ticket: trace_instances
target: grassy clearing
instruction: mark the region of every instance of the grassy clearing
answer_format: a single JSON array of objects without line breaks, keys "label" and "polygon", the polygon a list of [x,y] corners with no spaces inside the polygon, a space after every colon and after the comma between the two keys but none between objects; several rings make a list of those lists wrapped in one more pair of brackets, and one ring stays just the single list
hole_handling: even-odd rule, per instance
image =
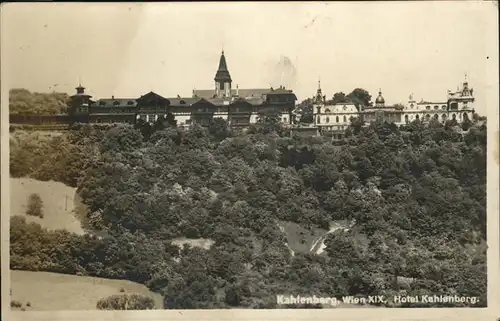
[{"label": "grassy clearing", "polygon": [[[20,310],[23,308],[27,311],[77,310],[97,310],[96,305],[99,299],[113,295],[128,294],[140,294],[150,296],[155,302],[155,306],[158,310],[163,308],[163,300],[160,294],[154,293],[148,290],[146,286],[126,280],[114,280],[99,278],[43,272],[17,271],[11,271],[11,288],[12,290],[11,301],[16,301],[21,303],[23,307],[17,307],[12,310]],[[25,305],[29,302],[31,306]],[[122,288],[125,292],[120,292]]]},{"label": "grassy clearing", "polygon": [[[48,229],[53,230],[64,229],[77,234],[84,234],[81,223],[75,216],[75,193],[76,189],[61,183],[52,181],[45,182],[27,178],[10,178],[11,208],[11,216],[18,215],[26,217],[28,222],[35,222]],[[44,218],[25,215],[29,196],[34,193],[40,195],[43,203],[43,208]]]},{"label": "grassy clearing", "polygon": [[319,228],[308,229],[296,223],[285,221],[280,221],[279,224],[287,239],[288,246],[296,253],[300,253],[309,252],[313,246],[322,237],[329,231]]}]

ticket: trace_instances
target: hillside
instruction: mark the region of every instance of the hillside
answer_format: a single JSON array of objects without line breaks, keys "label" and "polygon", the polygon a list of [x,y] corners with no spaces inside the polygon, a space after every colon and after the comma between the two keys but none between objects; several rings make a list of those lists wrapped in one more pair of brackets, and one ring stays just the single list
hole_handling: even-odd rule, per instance
[{"label": "hillside", "polygon": [[[75,215],[75,204],[74,199],[76,189],[68,186],[62,183],[51,181],[44,182],[28,178],[10,178],[10,184],[11,206],[11,216],[25,216],[28,222],[35,222],[48,229],[53,230],[58,230],[63,229],[80,235],[85,234],[80,222]],[[43,203],[43,208],[44,218],[29,216],[25,214],[28,197],[33,193],[39,194]]]},{"label": "hillside", "polygon": [[9,113],[14,114],[43,115],[53,115],[67,112],[68,94],[56,92],[48,93],[31,92],[25,89],[18,88],[14,88],[9,90]]},{"label": "hillside", "polygon": [[[416,295],[457,293],[478,298],[480,306],[486,306],[486,125],[475,123],[466,133],[452,122],[423,124],[417,121],[399,128],[393,124],[374,123],[366,127],[354,122],[346,131],[346,138],[334,144],[328,137],[290,137],[278,123],[265,121],[249,128],[247,132],[232,132],[222,119],[205,128],[194,126],[187,131],[144,124],[118,126],[105,130],[85,125],[41,145],[31,142],[31,149],[16,147],[11,153],[11,175],[56,179],[75,187],[89,211],[89,227],[107,231],[106,236],[78,235],[44,229],[18,218],[11,219],[11,268],[131,280],[145,285],[152,291],[161,293],[169,309],[246,308],[283,308],[276,300],[277,295],[301,294],[341,298],[347,295]],[[431,306],[462,306],[467,304],[438,303]],[[318,306],[300,305],[295,307],[313,308]]]},{"label": "hillside", "polygon": [[[12,291],[11,300],[20,301],[27,311],[76,310],[96,310],[96,305],[98,300],[112,295],[127,294],[142,294],[153,298],[158,309],[163,309],[163,300],[161,295],[153,293],[146,288],[146,286],[133,282],[125,280],[114,280],[92,277],[60,274],[56,273],[20,271],[11,270],[11,287]],[[26,302],[30,303],[31,307],[26,307]],[[124,292],[119,291],[124,288]]]}]

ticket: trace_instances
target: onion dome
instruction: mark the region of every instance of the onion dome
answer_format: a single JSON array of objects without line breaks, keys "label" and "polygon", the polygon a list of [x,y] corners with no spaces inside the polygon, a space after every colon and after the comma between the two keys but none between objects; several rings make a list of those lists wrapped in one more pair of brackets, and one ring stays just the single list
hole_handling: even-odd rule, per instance
[{"label": "onion dome", "polygon": [[379,94],[375,101],[375,104],[378,105],[383,105],[385,104],[385,100],[382,95],[381,89],[379,89]]}]

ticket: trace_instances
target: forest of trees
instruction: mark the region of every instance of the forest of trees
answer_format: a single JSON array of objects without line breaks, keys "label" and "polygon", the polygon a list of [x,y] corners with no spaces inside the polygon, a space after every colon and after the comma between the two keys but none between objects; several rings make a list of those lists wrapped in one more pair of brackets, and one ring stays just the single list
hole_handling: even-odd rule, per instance
[{"label": "forest of trees", "polygon": [[43,93],[31,92],[25,89],[18,88],[20,89],[11,89],[9,92],[9,113],[12,114],[37,115],[50,115],[63,114],[67,112],[67,107],[69,96],[65,93],[54,92],[50,93]]},{"label": "forest of trees", "polygon": [[[345,140],[335,143],[324,137],[288,137],[282,126],[264,118],[245,133],[232,132],[222,120],[216,120],[208,128],[194,127],[186,132],[166,121],[161,125],[121,125],[105,130],[86,125],[46,141],[17,141],[11,145],[10,170],[13,177],[28,176],[42,180],[57,180],[76,187],[90,211],[88,219],[92,227],[107,234],[103,239],[92,235],[79,236],[62,231],[49,231],[15,216],[11,222],[11,265],[13,269],[37,270],[125,279],[142,283],[164,296],[165,308],[276,308],[276,294],[310,293],[318,296],[454,294],[479,297],[479,306],[486,306],[486,125],[475,123],[464,135],[458,125],[414,122],[402,128],[380,122],[366,127],[355,124],[347,129]],[[295,222],[309,228],[320,227],[328,229],[330,222],[340,220],[356,222],[350,230],[334,232],[327,237],[325,254],[301,253],[292,256],[285,244],[286,238],[278,226],[279,221]],[[209,249],[176,246],[169,240],[181,236],[191,238],[208,238],[216,243]]]}]

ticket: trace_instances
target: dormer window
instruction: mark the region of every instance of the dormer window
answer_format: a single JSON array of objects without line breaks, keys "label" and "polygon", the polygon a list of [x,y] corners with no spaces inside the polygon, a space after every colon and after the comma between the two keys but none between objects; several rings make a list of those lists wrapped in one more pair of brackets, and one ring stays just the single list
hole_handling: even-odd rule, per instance
[{"label": "dormer window", "polygon": [[434,105],[434,110],[438,110],[439,108],[440,107],[436,105],[435,107]]},{"label": "dormer window", "polygon": [[432,108],[430,106],[426,106],[426,110],[430,110]]},{"label": "dormer window", "polygon": [[332,112],[328,109],[325,110],[326,113],[329,113]]},{"label": "dormer window", "polygon": [[184,105],[185,104],[187,103],[183,100],[180,100],[180,104]]},{"label": "dormer window", "polygon": [[101,106],[105,106],[106,104],[106,102],[104,101],[100,101],[99,104]]},{"label": "dormer window", "polygon": [[128,100],[127,105],[132,105],[135,103],[133,101],[129,101]]},{"label": "dormer window", "polygon": [[347,106],[345,104],[343,107],[344,112],[346,109],[347,111]]},{"label": "dormer window", "polygon": [[115,106],[120,105],[120,102],[118,101],[114,101],[113,104]]}]

